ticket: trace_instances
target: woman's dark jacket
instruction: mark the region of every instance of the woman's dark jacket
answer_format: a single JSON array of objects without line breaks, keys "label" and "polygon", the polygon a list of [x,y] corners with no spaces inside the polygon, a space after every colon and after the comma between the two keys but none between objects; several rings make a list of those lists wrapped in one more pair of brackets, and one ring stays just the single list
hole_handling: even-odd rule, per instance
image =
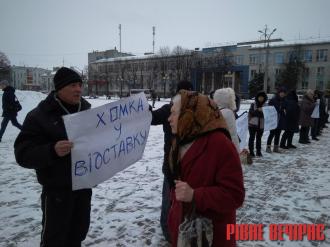
[{"label": "woman's dark jacket", "polygon": [[281,98],[277,93],[273,98],[269,100],[268,105],[274,106],[278,114],[278,125],[276,129],[285,130],[286,130],[287,126],[286,119],[286,110],[287,104],[286,97]]},{"label": "woman's dark jacket", "polygon": [[162,169],[163,173],[165,177],[169,181],[171,186],[174,185],[173,182],[174,181],[172,177],[171,173],[169,170],[169,156],[171,145],[171,141],[173,136],[172,133],[170,125],[168,121],[171,111],[171,104],[165,104],[160,108],[154,111],[152,111],[152,120],[151,125],[163,125],[164,137],[164,157]]},{"label": "woman's dark jacket", "polygon": [[286,130],[289,131],[298,132],[299,130],[299,124],[300,108],[298,104],[298,99],[297,95],[293,92],[291,92],[287,95],[286,102]]},{"label": "woman's dark jacket", "polygon": [[[14,143],[15,155],[17,163],[21,166],[27,168],[35,169],[36,171],[38,182],[46,188],[53,189],[72,189],[71,174],[71,154],[61,157],[57,156],[54,149],[56,142],[68,139],[62,117],[62,116],[67,114],[60,106],[54,97],[54,92],[51,92],[45,100],[41,101],[37,107],[28,113],[24,121],[22,130]],[[90,109],[91,105],[87,101],[82,98],[81,101],[81,110],[85,110]],[[71,113],[77,112],[78,106],[71,106],[65,105]]]},{"label": "woman's dark jacket", "polygon": [[17,113],[15,105],[15,89],[11,86],[7,86],[3,89],[2,104],[2,108],[3,110],[2,117],[9,117],[7,118],[16,117],[17,115]]},{"label": "woman's dark jacket", "polygon": [[[264,106],[268,98],[265,92],[261,91],[260,93],[259,91],[255,97],[255,102],[251,104],[248,115],[249,123],[249,127],[260,129],[263,129],[264,127],[264,117],[263,112],[258,110],[258,108],[260,108]],[[261,96],[263,96],[264,100],[261,102],[257,99]]]}]

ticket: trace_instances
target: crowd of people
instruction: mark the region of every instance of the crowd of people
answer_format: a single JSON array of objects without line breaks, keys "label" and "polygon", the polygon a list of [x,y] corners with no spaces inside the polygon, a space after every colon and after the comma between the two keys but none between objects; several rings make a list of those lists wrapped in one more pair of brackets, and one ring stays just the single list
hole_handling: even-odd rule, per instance
[{"label": "crowd of people", "polygon": [[[271,153],[281,153],[281,149],[294,149],[298,147],[292,144],[294,133],[299,133],[299,143],[304,144],[309,144],[311,139],[316,141],[320,140],[318,138],[322,133],[322,129],[327,128],[328,116],[324,95],[321,91],[308,89],[301,102],[298,101],[298,97],[294,89],[288,92],[284,87],[280,87],[277,92],[267,103],[267,96],[265,92],[259,92],[255,97],[255,102],[251,104],[249,111],[249,151],[251,156],[255,157],[254,147],[254,143],[256,139],[256,156],[262,156],[261,147],[261,141],[264,130],[264,119],[262,107],[266,105],[274,106],[277,112],[278,118],[278,124],[276,128],[270,131],[267,141],[266,152]],[[273,150],[272,147],[272,141],[273,143]]]},{"label": "crowd of people", "polygon": [[[234,238],[226,239],[226,225],[236,223],[236,211],[244,202],[245,192],[242,167],[240,159],[240,140],[237,134],[236,122],[241,101],[232,88],[218,89],[209,96],[194,92],[192,84],[188,81],[179,81],[176,92],[171,102],[155,110],[150,106],[152,117],[151,125],[162,125],[164,133],[164,156],[162,170],[164,175],[160,224],[165,238],[173,247],[178,246],[178,238],[182,242],[182,230],[180,226],[192,215],[199,218],[212,229],[212,237],[192,238],[184,241],[199,242],[206,246],[236,246]],[[27,115],[23,125],[18,124],[16,119],[17,111],[10,114],[4,110],[4,118],[1,128],[1,137],[9,120],[21,130],[14,144],[16,161],[20,166],[36,170],[37,178],[42,187],[41,199],[42,219],[42,229],[40,246],[80,246],[87,234],[90,222],[92,188],[72,191],[71,176],[71,150],[73,143],[67,138],[62,116],[89,109],[91,105],[82,98],[82,79],[76,72],[63,66],[54,76],[54,91]],[[264,131],[264,118],[262,108],[267,105],[274,106],[278,114],[278,127],[270,131],[267,141],[266,152],[281,152],[280,149],[297,148],[292,142],[294,134],[299,132],[299,143],[309,144],[311,139],[317,141],[328,120],[323,92],[308,90],[300,103],[294,90],[289,92],[282,86],[269,102],[265,92],[258,92],[248,112],[249,152],[251,156],[262,156],[262,138]],[[4,89],[13,94],[9,97],[6,93],[5,98],[16,99],[11,88]],[[256,142],[256,152],[253,151]],[[2,107],[7,107],[6,102]]]}]

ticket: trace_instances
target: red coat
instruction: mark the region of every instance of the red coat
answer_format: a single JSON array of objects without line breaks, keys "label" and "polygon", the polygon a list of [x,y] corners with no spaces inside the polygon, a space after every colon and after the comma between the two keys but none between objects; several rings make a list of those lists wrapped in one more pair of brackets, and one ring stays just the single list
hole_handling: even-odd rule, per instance
[{"label": "red coat", "polygon": [[[235,240],[230,241],[226,241],[226,224],[236,224],[236,209],[240,207],[244,200],[245,190],[244,190],[242,170],[239,157],[236,149],[233,143],[221,132],[214,132],[196,140],[186,153],[181,161],[181,180],[188,183],[194,190],[194,199],[196,207],[196,212],[201,215],[212,219],[213,223],[213,247],[219,247],[236,246]],[[172,239],[172,247],[176,247],[178,235],[178,227],[183,219],[183,209],[190,205],[176,201],[175,196],[173,196],[172,205],[169,213],[168,220],[169,229]]]}]

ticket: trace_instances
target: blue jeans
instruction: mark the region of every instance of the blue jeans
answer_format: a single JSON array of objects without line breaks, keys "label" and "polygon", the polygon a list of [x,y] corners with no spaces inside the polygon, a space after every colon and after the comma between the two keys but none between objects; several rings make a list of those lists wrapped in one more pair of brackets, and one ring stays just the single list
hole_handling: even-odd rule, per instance
[{"label": "blue jeans", "polygon": [[11,117],[4,117],[1,124],[0,137],[0,142],[2,138],[2,137],[9,122],[10,120],[12,124],[12,125],[20,129],[20,130],[22,129],[22,125],[18,123],[18,122],[15,116]]}]

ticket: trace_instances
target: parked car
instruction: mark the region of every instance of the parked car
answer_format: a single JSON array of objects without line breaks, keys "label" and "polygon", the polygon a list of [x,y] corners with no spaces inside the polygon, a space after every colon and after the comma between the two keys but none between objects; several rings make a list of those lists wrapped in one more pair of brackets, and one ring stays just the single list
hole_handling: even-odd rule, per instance
[{"label": "parked car", "polygon": [[152,90],[150,89],[131,89],[130,91],[130,95],[138,94],[139,93],[144,92],[144,95],[145,93],[147,99],[150,100],[152,97]]},{"label": "parked car", "polygon": [[88,98],[90,99],[94,99],[98,98],[98,96],[94,94],[91,95],[90,94]]}]

